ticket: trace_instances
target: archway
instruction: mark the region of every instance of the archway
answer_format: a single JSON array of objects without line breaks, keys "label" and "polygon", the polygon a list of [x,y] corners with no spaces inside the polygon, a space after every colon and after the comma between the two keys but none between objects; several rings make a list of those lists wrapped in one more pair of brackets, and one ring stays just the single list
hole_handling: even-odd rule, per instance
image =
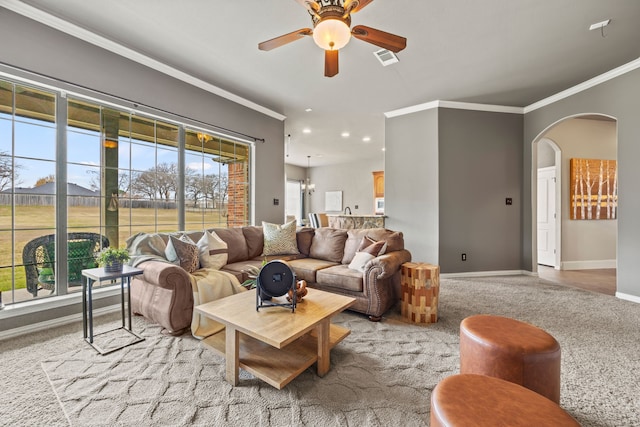
[{"label": "archway", "polygon": [[[617,221],[581,221],[569,220],[569,159],[574,157],[583,158],[617,159],[617,119],[611,116],[595,113],[568,116],[552,123],[536,136],[532,142],[531,164],[532,242],[533,273],[538,273],[538,217],[539,213],[538,194],[539,143],[546,144],[553,149],[558,177],[556,188],[556,201],[559,207],[556,222],[559,231],[556,235],[558,252],[554,268],[566,270],[601,268],[615,268],[617,256],[615,245],[617,238]],[[609,254],[580,254],[580,241],[585,239],[586,234],[588,238],[597,240],[598,244],[593,246],[601,246],[609,250]],[[601,144],[598,135],[603,135]],[[600,229],[607,230],[604,234]]]}]

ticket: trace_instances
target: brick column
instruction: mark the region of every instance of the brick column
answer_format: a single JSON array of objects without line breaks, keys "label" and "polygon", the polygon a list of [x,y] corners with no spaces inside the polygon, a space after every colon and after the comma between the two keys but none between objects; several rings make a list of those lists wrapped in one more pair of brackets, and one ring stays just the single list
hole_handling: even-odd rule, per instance
[{"label": "brick column", "polygon": [[227,227],[247,226],[249,222],[249,214],[248,210],[249,204],[249,179],[248,162],[229,163],[228,174],[228,180]]}]

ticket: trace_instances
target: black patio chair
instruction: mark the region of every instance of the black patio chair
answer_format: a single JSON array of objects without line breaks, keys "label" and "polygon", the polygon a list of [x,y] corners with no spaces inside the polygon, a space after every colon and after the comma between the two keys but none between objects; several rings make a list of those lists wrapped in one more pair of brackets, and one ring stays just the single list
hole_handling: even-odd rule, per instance
[{"label": "black patio chair", "polygon": [[[25,269],[27,290],[35,297],[40,289],[50,290],[52,294],[55,290],[55,233],[38,237],[28,242],[23,249],[23,264]],[[82,281],[81,270],[97,267],[96,256],[102,249],[109,246],[109,241],[107,237],[96,233],[84,232],[72,232],[67,235],[68,255],[68,282],[70,286],[81,285]]]}]

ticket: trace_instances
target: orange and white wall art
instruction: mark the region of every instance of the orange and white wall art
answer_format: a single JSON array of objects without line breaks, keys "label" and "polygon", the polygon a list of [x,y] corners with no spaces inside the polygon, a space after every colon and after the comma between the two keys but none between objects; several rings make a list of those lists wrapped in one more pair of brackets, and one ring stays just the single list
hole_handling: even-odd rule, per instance
[{"label": "orange and white wall art", "polygon": [[617,161],[613,160],[591,159],[571,158],[570,163],[570,194],[571,198],[570,215],[571,219],[589,220],[606,219],[616,219],[617,215],[618,194]]}]

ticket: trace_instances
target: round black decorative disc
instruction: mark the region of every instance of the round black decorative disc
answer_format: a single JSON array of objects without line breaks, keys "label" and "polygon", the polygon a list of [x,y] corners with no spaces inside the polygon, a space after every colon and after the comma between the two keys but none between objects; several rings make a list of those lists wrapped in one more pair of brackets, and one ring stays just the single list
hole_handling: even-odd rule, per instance
[{"label": "round black decorative disc", "polygon": [[258,289],[264,294],[270,297],[277,297],[285,295],[294,285],[295,279],[295,275],[291,268],[284,261],[274,260],[264,265],[258,275],[257,282]]}]

